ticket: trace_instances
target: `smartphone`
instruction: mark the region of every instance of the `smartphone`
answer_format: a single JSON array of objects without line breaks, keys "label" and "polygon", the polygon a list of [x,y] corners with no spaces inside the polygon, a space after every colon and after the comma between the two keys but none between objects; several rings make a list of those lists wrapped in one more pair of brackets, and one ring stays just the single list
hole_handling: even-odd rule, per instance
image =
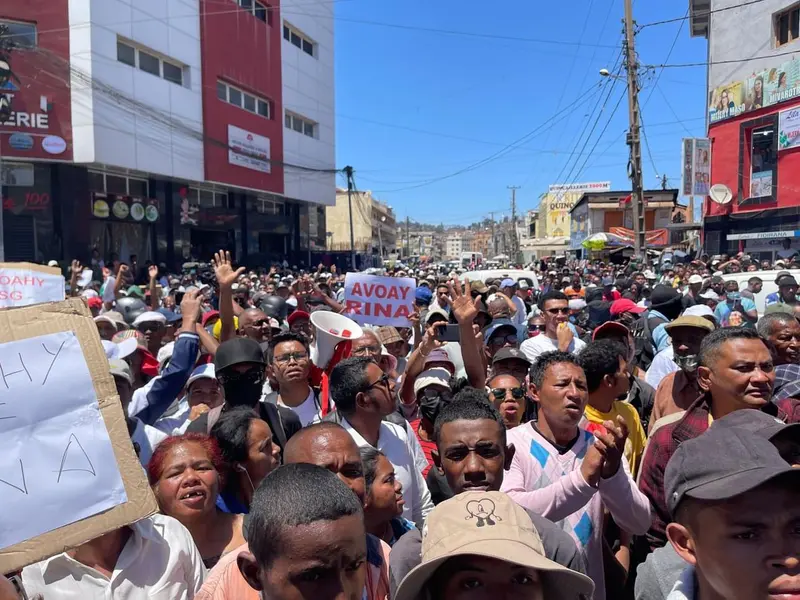
[{"label": "smartphone", "polygon": [[460,332],[458,324],[443,324],[437,326],[437,339],[441,341],[450,342],[460,342]]}]

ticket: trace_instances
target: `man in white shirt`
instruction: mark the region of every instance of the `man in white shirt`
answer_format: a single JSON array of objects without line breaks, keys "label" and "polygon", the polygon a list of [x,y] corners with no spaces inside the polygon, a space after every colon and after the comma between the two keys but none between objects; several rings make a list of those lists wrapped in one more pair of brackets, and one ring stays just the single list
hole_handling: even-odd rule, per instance
[{"label": "man in white shirt", "polygon": [[330,377],[330,394],[341,417],[341,424],[351,435],[359,447],[371,446],[381,451],[394,466],[396,479],[402,484],[405,503],[402,516],[412,521],[421,529],[426,516],[433,508],[428,488],[421,472],[427,462],[416,436],[408,435],[406,428],[382,420],[395,410],[395,402],[389,390],[389,378],[373,360],[363,357],[355,357],[343,361],[334,368]]},{"label": "man in white shirt", "polygon": [[553,351],[559,351],[577,354],[586,344],[575,336],[569,325],[569,300],[564,293],[557,291],[551,291],[542,296],[538,304],[545,321],[545,331],[541,334],[523,341],[520,347],[532,364],[543,353]]},{"label": "man in white shirt", "polygon": [[507,278],[501,281],[501,292],[511,300],[516,310],[511,317],[511,321],[517,326],[525,324],[527,316],[527,311],[524,302],[520,297],[516,295],[517,287],[517,282],[509,278]]},{"label": "man in white shirt", "polygon": [[284,332],[273,337],[269,342],[267,349],[268,374],[278,382],[278,391],[274,391],[267,395],[266,401],[291,409],[298,417],[303,427],[320,421],[322,416],[319,391],[310,387],[309,380],[311,363],[309,345],[306,337],[298,333]]},{"label": "man in white shirt", "polygon": [[200,554],[188,530],[181,523],[170,517],[156,514],[150,517],[100,536],[74,549],[26,567],[22,570],[22,579],[28,597],[57,598],[67,600],[105,600],[111,598],[130,600],[191,600],[200,589],[206,574]]}]

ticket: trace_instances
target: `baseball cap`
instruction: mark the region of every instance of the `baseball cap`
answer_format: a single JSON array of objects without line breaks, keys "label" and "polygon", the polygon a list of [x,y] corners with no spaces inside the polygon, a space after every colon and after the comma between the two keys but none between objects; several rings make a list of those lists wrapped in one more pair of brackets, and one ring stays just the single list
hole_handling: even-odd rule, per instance
[{"label": "baseball cap", "polygon": [[449,315],[443,310],[439,308],[434,308],[436,309],[429,310],[425,318],[425,323],[427,326],[430,322],[433,316],[439,316],[444,318],[445,322],[449,321]]},{"label": "baseball cap", "polygon": [[126,295],[130,297],[136,297],[141,299],[145,299],[145,293],[140,286],[132,285],[126,290]]},{"label": "baseball cap", "polygon": [[167,361],[171,360],[174,350],[175,342],[169,342],[163,346],[159,349],[156,357],[160,367],[163,368],[163,367]]},{"label": "baseball cap", "polygon": [[716,301],[718,302],[720,299],[719,295],[711,289],[709,289],[699,295],[699,297],[704,299]]},{"label": "baseball cap", "polygon": [[517,285],[517,282],[510,278],[506,278],[501,281],[500,287],[501,289],[509,287],[513,287]]},{"label": "baseball cap", "polygon": [[610,307],[610,312],[613,317],[627,312],[635,314],[641,314],[647,310],[643,307],[639,306],[632,300],[628,298],[621,298],[613,302]]},{"label": "baseball cap", "polygon": [[619,322],[611,321],[607,321],[595,329],[592,336],[593,341],[610,337],[627,336],[630,332],[628,328]]},{"label": "baseball cap", "polygon": [[124,360],[118,358],[109,359],[110,373],[114,376],[121,377],[128,381],[129,385],[133,383],[133,379],[130,367]]},{"label": "baseball cap", "polygon": [[87,298],[87,304],[90,309],[98,309],[102,308],[103,304],[103,300],[97,296]]},{"label": "baseball cap", "polygon": [[288,316],[287,321],[288,325],[292,325],[296,321],[299,319],[303,319],[310,320],[310,315],[307,311],[297,310],[291,313],[293,314]]},{"label": "baseball cap", "polygon": [[379,339],[383,345],[404,341],[400,335],[395,327],[389,326],[384,326],[378,328],[376,332]]},{"label": "baseball cap", "polygon": [[488,288],[485,282],[481,280],[478,280],[470,282],[470,288],[472,292],[476,292],[482,294],[487,292]]},{"label": "baseball cap", "polygon": [[215,364],[207,363],[198,366],[193,370],[185,386],[187,389],[197,380],[206,378],[209,379],[216,379]]},{"label": "baseball cap", "polygon": [[445,367],[435,367],[424,371],[417,377],[414,383],[414,391],[415,395],[420,391],[431,385],[440,385],[449,389],[450,387],[449,382],[452,374]]},{"label": "baseball cap", "polygon": [[137,341],[133,338],[127,338],[116,342],[106,340],[102,340],[102,343],[106,356],[109,360],[116,359],[123,359],[137,351]]},{"label": "baseball cap", "polygon": [[531,364],[530,359],[526,356],[524,352],[517,348],[513,347],[506,347],[499,350],[494,356],[492,363],[493,365],[506,360],[518,360],[523,361],[529,365]]},{"label": "baseball cap", "polygon": [[[717,427],[712,425],[710,429],[696,438],[682,442],[667,465],[664,477],[665,497],[669,511],[673,516],[681,500],[686,496],[700,500],[721,501],[735,497],[761,486],[780,476],[794,477],[800,485],[800,469],[794,469],[782,458],[775,447],[769,440],[750,431],[737,427]],[[754,408],[741,411],[755,412]]]},{"label": "baseball cap", "polygon": [[530,286],[526,280],[523,279],[518,281],[518,286],[520,290],[526,290],[530,288]]},{"label": "baseball cap", "polygon": [[255,341],[249,338],[240,337],[225,341],[219,345],[214,360],[214,364],[217,374],[224,369],[234,365],[246,363],[253,363],[261,365],[265,364],[264,359],[260,345]]},{"label": "baseball cap", "polygon": [[211,310],[204,312],[201,318],[201,323],[204,328],[208,323],[208,321],[216,317],[220,317],[219,311],[214,310]]},{"label": "baseball cap", "polygon": [[690,276],[688,282],[690,285],[695,284],[702,284],[703,282],[703,278],[696,274]]},{"label": "baseball cap", "polygon": [[182,315],[176,313],[166,308],[160,307],[156,311],[164,316],[166,320],[166,323],[171,324],[175,323],[182,320]]},{"label": "baseball cap", "polygon": [[432,294],[431,290],[427,287],[421,286],[416,288],[415,295],[415,302],[422,304],[430,304],[432,299]]},{"label": "baseball cap", "polygon": [[150,322],[154,322],[162,324],[166,324],[167,319],[164,315],[159,312],[153,311],[146,311],[141,314],[133,321],[132,326],[137,327],[144,323]]},{"label": "baseball cap", "polygon": [[574,600],[582,596],[590,598],[595,586],[589,577],[569,569],[545,557],[542,541],[527,512],[502,491],[466,491],[440,503],[427,517],[422,540],[421,563],[407,574],[397,589],[394,600],[417,600],[426,597],[424,593],[426,585],[442,565],[452,557],[476,555],[538,570],[549,600]]},{"label": "baseball cap", "polygon": [[791,435],[800,438],[800,423],[788,424],[773,416],[763,411],[759,410],[748,411],[744,410],[737,410],[721,418],[714,421],[713,427],[736,427],[744,429],[770,440],[772,440],[779,435]]},{"label": "baseball cap", "polygon": [[50,260],[47,264],[48,267],[57,267],[59,266],[58,261],[54,260]]},{"label": "baseball cap", "polygon": [[581,298],[573,298],[568,301],[568,306],[570,310],[579,311],[585,308],[587,304],[585,300]]},{"label": "baseball cap", "polygon": [[773,303],[766,307],[764,313],[765,315],[779,313],[794,314],[794,310],[792,306],[785,303],[779,302],[777,303]]},{"label": "baseball cap", "polygon": [[657,279],[657,277],[655,273],[651,270],[645,270],[643,274],[646,279],[650,279],[652,280]]},{"label": "baseball cap", "polygon": [[673,321],[665,325],[665,330],[669,332],[678,327],[691,327],[701,329],[708,331],[714,331],[715,327],[714,324],[704,317],[700,316],[688,316],[684,314]]},{"label": "baseball cap", "polygon": [[712,318],[716,324],[716,318],[711,308],[706,305],[701,304],[697,304],[688,308],[684,311],[682,316],[705,317]]},{"label": "baseball cap", "polygon": [[488,343],[493,334],[500,328],[508,328],[513,329],[516,334],[517,329],[513,322],[509,319],[496,319],[487,327],[484,333],[484,343]]}]

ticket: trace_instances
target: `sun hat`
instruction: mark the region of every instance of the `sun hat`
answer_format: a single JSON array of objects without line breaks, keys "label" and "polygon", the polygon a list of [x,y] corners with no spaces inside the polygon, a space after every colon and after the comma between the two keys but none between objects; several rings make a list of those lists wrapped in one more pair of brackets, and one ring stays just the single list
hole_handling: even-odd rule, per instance
[{"label": "sun hat", "polygon": [[425,358],[424,365],[426,366],[430,364],[442,364],[446,365],[452,376],[455,372],[455,365],[450,356],[445,349],[440,347],[432,350],[430,352]]},{"label": "sun hat", "polygon": [[400,335],[395,327],[389,326],[385,326],[377,328],[376,333],[379,339],[384,346],[393,343],[400,342],[404,341]]},{"label": "sun hat", "polygon": [[684,314],[673,321],[665,325],[665,330],[669,332],[678,327],[689,327],[701,329],[708,331],[714,331],[715,327],[713,323],[706,318],[701,316],[688,316]]},{"label": "sun hat", "polygon": [[440,503],[428,515],[422,538],[421,563],[407,574],[398,587],[392,600],[420,600],[427,597],[424,589],[439,567],[453,557],[475,555],[538,570],[549,600],[577,600],[582,597],[591,598],[595,586],[590,578],[546,558],[541,538],[527,512],[502,491],[466,491]]}]

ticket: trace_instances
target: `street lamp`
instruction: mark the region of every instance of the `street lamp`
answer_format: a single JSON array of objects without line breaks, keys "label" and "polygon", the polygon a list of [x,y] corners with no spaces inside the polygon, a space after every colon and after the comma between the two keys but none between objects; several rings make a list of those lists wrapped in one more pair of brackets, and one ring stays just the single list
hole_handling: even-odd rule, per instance
[{"label": "street lamp", "polygon": [[379,248],[381,263],[382,265],[383,257],[382,233],[382,225],[386,220],[386,216],[381,216],[379,222],[378,230],[379,242]]}]

